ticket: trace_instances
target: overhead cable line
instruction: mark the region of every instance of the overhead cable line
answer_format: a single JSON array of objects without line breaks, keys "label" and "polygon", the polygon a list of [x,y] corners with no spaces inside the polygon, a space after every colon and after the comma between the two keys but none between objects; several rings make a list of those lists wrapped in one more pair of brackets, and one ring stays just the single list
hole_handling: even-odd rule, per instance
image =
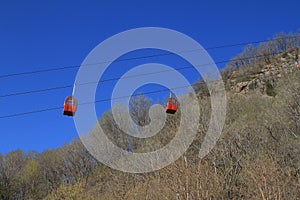
[{"label": "overhead cable line", "polygon": [[[174,53],[168,52],[169,53],[162,53],[144,56],[134,57],[130,58],[126,58],[113,61],[104,61],[96,63],[93,63],[81,65],[68,66],[62,67],[56,67],[45,69],[29,71],[25,72],[13,73],[8,74],[0,75],[0,79],[10,77],[23,75],[27,75],[39,73],[43,73],[62,70],[71,69],[82,67],[86,67],[95,65],[108,63],[113,62],[119,62],[135,60],[144,59],[148,58],[164,56],[173,55]],[[194,49],[181,51],[175,52],[176,53],[186,53],[204,50],[210,50],[217,49],[234,47],[238,46],[242,46],[251,44],[255,44],[265,42],[272,41],[276,39],[269,39],[267,40],[263,40],[248,42],[237,43],[235,44],[223,45],[211,47],[200,49]],[[286,36],[288,37],[276,38],[277,39],[295,38],[299,36]]]},{"label": "overhead cable line", "polygon": [[[0,120],[2,118],[6,118],[19,116],[26,115],[43,112],[54,110],[62,109],[64,107],[58,106],[60,107],[54,107],[31,111],[20,113],[16,113],[8,115],[0,116]],[[17,96],[15,95],[27,94],[46,91],[53,90],[66,88],[73,87],[73,85],[64,85],[66,86],[61,86],[50,88],[35,90],[31,91],[21,92],[10,94],[8,94],[0,96],[0,97]],[[155,73],[159,73],[169,71],[173,71],[173,69],[171,70],[167,70],[156,72],[140,74],[128,77],[122,77],[123,78],[128,78],[133,77],[142,76]],[[271,56],[276,55],[281,53],[283,52],[278,52],[280,53],[274,53],[256,56],[248,57],[242,59],[249,59],[267,56]],[[148,94],[161,92],[165,91],[169,91],[169,89],[162,89],[164,90],[155,91],[144,93],[141,94]],[[227,62],[237,60],[237,61],[241,59],[238,58],[236,59],[232,59],[224,61],[215,62],[215,64]],[[201,67],[199,66],[187,66],[185,67],[178,68],[176,69],[175,67],[175,70],[188,69],[186,68]],[[95,101],[95,104],[96,103],[113,100],[115,99],[101,99],[103,100],[99,100]],[[121,77],[118,77],[117,78],[113,78],[105,80],[102,80],[102,82],[106,81],[117,80],[121,79]],[[91,84],[95,84],[97,82],[90,82],[88,83],[83,83],[79,85]],[[87,103],[83,103],[79,105],[94,103],[94,102],[89,102]],[[136,95],[132,95],[130,96],[126,96],[126,99],[127,98]],[[118,99],[121,98],[125,98],[125,97],[118,97]],[[267,41],[271,41],[269,40],[264,40]],[[205,64],[205,65],[209,65],[210,64]],[[184,86],[187,87],[191,87],[189,86]],[[248,44],[250,43],[246,43],[244,44]],[[200,65],[203,66],[205,66],[204,65]],[[264,41],[259,41],[262,42]],[[209,63],[212,64],[214,63]]]},{"label": "overhead cable line", "polygon": [[[235,59],[234,59],[219,61],[212,63],[203,64],[195,66],[187,66],[175,68],[174,69],[162,70],[154,72],[148,73],[144,73],[128,76],[120,77],[116,77],[97,81],[82,83],[76,83],[76,87],[84,85],[95,84],[97,84],[105,82],[116,81],[122,79],[134,78],[144,76],[162,73],[164,73],[176,70],[178,71],[186,69],[197,68],[207,66],[213,64],[217,64],[226,63],[231,61],[240,60],[239,58]],[[75,85],[71,84],[73,85],[66,85],[48,88],[33,90],[26,91],[22,92],[11,93],[0,95],[0,98],[4,98],[14,96],[24,95],[28,94],[45,92],[50,91],[63,89],[70,88],[71,88]],[[254,56],[244,58],[242,58],[247,60],[250,59],[257,58],[267,56],[273,56],[274,54],[275,53],[271,53],[269,54]],[[276,54],[276,55],[281,53],[283,52],[281,52]]]},{"label": "overhead cable line", "polygon": [[[42,109],[38,110],[31,111],[20,113],[16,113],[8,115],[0,116],[0,119],[13,117],[26,115],[43,112],[55,110],[62,109],[64,108],[61,106],[57,107],[55,107]],[[132,97],[133,96],[149,94],[158,93],[166,91],[169,91],[169,89],[161,89],[163,90],[158,90],[139,94],[135,94],[130,96],[124,96],[115,98],[111,98],[105,99],[97,100],[94,102],[88,102],[80,103],[77,105],[84,105],[93,103],[97,103],[109,101],[117,99],[126,98]],[[268,55],[259,55],[261,56],[256,56],[244,58],[245,59],[249,59],[261,57],[268,56]],[[186,88],[191,87],[190,85],[188,86],[184,86],[176,88],[171,88],[174,90],[186,87]],[[228,61],[241,60],[239,59],[232,59]],[[186,68],[192,68],[190,67],[184,67],[181,69]],[[274,55],[275,54],[271,54],[269,55]],[[219,62],[223,62],[225,61],[221,61]],[[86,83],[84,84],[88,84],[90,83]],[[146,74],[145,72],[144,76]],[[165,71],[167,71],[166,69]],[[69,87],[68,85],[67,87]],[[29,93],[28,91],[27,93]]]}]

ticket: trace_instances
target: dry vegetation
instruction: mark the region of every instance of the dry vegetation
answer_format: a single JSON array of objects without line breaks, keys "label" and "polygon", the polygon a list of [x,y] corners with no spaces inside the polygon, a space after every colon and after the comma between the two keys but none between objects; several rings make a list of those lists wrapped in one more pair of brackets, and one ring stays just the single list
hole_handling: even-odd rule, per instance
[{"label": "dry vegetation", "polygon": [[[58,149],[50,150],[40,154],[33,152],[25,153],[20,150],[11,152],[6,155],[0,155],[0,199],[161,199],[300,199],[300,75],[300,70],[295,70],[280,79],[274,89],[277,94],[273,97],[256,94],[240,95],[228,91],[228,101],[226,123],[222,135],[214,149],[203,159],[198,158],[199,147],[206,131],[210,112],[210,97],[199,93],[200,110],[202,114],[199,123],[199,133],[187,152],[178,160],[162,170],[144,174],[132,174],[120,172],[109,168],[99,163],[88,153],[79,140],[73,142]],[[262,60],[251,63],[236,64],[233,60],[223,72],[225,79],[233,70],[242,70],[243,75],[254,73],[257,68],[273,60],[278,52],[271,56],[271,42],[262,44],[258,47]],[[116,126],[111,117],[111,113],[107,112],[99,121],[105,127],[106,133],[115,143],[124,148],[128,145],[128,141],[122,132]],[[134,100],[132,111],[132,117],[136,123],[143,125],[149,123],[147,109],[151,101],[141,96]],[[166,126],[159,135],[147,144],[160,146],[167,143],[172,137],[172,132],[176,127],[180,113],[174,115],[176,116],[169,117]],[[141,146],[148,146],[142,141],[132,141],[133,151]],[[288,40],[284,43],[276,36],[274,41],[278,41],[286,51],[290,48]],[[293,49],[299,45],[299,38],[292,45]],[[150,151],[146,147],[144,151]],[[251,48],[246,51],[252,52]]]}]

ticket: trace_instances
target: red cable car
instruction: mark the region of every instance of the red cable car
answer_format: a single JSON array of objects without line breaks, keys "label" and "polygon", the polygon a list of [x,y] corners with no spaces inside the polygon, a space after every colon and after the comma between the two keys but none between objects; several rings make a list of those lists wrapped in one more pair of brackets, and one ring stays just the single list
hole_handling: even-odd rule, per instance
[{"label": "red cable car", "polygon": [[77,99],[76,98],[71,96],[67,96],[64,103],[64,107],[63,114],[69,116],[74,116],[78,105]]},{"label": "red cable car", "polygon": [[177,99],[173,97],[172,96],[171,91],[170,93],[170,97],[168,98],[168,102],[166,106],[166,113],[171,114],[175,114],[176,110],[177,112],[178,106]]}]

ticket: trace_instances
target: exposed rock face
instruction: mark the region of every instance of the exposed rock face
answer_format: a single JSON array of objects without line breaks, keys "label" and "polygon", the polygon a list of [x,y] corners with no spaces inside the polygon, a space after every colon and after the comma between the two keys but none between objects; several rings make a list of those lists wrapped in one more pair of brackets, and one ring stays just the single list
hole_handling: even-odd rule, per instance
[{"label": "exposed rock face", "polygon": [[246,94],[250,91],[258,92],[262,94],[270,95],[267,90],[275,86],[277,81],[286,74],[293,72],[295,70],[299,70],[295,64],[294,55],[288,53],[284,58],[282,57],[278,58],[274,63],[264,66],[261,70],[259,70],[251,75],[246,76],[242,74],[242,70],[235,71],[228,77],[227,83],[231,91],[238,93]]}]

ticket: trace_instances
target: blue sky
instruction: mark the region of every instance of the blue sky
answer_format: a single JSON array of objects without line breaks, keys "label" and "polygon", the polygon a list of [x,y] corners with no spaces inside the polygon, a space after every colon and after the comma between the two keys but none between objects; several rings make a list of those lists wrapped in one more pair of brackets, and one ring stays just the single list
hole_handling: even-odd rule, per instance
[{"label": "blue sky", "polygon": [[[298,0],[274,1],[213,1],[82,1],[29,1],[1,1],[0,6],[0,75],[74,65],[80,65],[91,50],[102,41],[115,34],[129,29],[149,26],[169,28],[183,33],[193,38],[205,48],[223,45],[269,39],[275,34],[281,32],[296,32],[300,27],[300,4]],[[47,112],[15,117],[0,119],[0,153],[6,153],[12,150],[21,149],[26,151],[33,150],[40,152],[48,149],[60,147],[77,136],[73,120],[62,115],[61,109]],[[0,79],[0,96],[6,94],[73,84],[76,74],[77,68],[45,73],[10,77]],[[0,116],[58,106],[62,106],[64,98],[72,93],[72,88],[48,92],[0,98]],[[228,60],[241,51],[242,47],[208,50],[214,61]],[[184,65],[181,61],[175,62],[171,56],[164,58],[150,58],[123,64],[127,70],[132,66],[149,62],[159,62],[168,63],[172,59],[175,68]],[[118,70],[122,66],[117,65],[107,73],[106,78],[121,76],[124,70]],[[98,87],[97,92],[105,97],[111,94],[111,85]],[[98,116],[110,106],[106,103],[96,105]],[[198,78],[193,76],[193,72],[188,70],[183,73],[190,78],[191,83]],[[137,55],[151,54],[150,50],[137,53]],[[158,97],[152,96],[156,99],[168,94],[162,94]],[[136,56],[131,54],[127,57]]]}]

